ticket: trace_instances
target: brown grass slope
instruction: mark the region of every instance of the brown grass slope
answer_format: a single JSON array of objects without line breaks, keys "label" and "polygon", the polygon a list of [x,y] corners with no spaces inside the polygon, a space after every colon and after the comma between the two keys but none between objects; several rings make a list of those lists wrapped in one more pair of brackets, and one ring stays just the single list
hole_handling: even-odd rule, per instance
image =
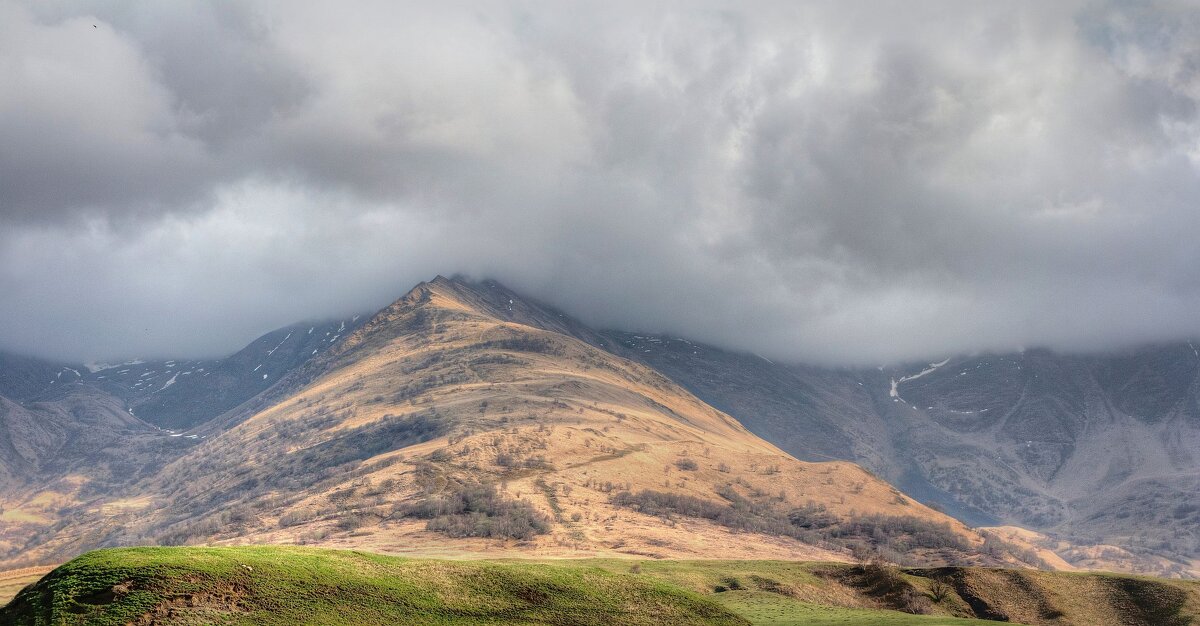
[{"label": "brown grass slope", "polygon": [[931,570],[908,570],[909,574],[924,578],[930,583],[917,583],[927,588],[937,579],[949,585],[950,591],[941,604],[957,615],[1028,624],[1051,624],[1069,626],[1117,625],[1126,626],[1186,626],[1193,623],[1200,612],[1200,585],[1193,581],[1168,580],[1137,576],[1095,573],[1069,573],[1026,570],[976,568],[944,568]]},{"label": "brown grass slope", "polygon": [[[980,554],[983,538],[961,524],[914,501],[851,462],[807,463],[794,459],[649,368],[602,350],[603,340],[582,325],[492,283],[478,284],[441,278],[417,286],[337,346],[209,433],[208,439],[132,491],[121,507],[66,524],[55,539],[30,551],[33,556],[69,555],[97,545],[229,542],[303,543],[360,547],[393,553],[494,554],[518,548],[522,554],[547,556],[628,555],[680,557],[846,559],[849,542],[764,528],[806,510],[801,526],[902,518],[942,529],[962,545],[952,550],[904,538],[923,531],[909,523],[893,530],[912,563],[1012,561],[1002,553]],[[837,531],[871,535],[870,526]],[[728,519],[734,509],[751,518]]]},{"label": "brown grass slope", "polygon": [[[1200,581],[1158,579],[1132,575],[963,567],[923,568],[892,568],[871,564],[859,565],[765,561],[667,561],[643,561],[636,565],[639,574],[664,580],[679,587],[711,597],[730,607],[761,607],[760,616],[808,615],[823,624],[835,622],[837,611],[806,613],[813,607],[840,607],[848,609],[889,609],[926,615],[988,620],[1043,626],[1184,626],[1195,623],[1200,615]],[[630,571],[629,562],[613,560],[583,560],[617,572]],[[835,623],[884,623],[885,616],[852,621],[848,615]],[[785,621],[779,623],[807,623],[801,619]]]}]

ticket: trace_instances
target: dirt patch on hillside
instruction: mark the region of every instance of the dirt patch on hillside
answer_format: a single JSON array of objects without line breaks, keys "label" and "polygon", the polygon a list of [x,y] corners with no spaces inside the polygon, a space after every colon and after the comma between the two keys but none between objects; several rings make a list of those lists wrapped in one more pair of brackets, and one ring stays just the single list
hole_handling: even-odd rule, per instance
[{"label": "dirt patch on hillside", "polygon": [[[238,583],[222,583],[204,591],[175,595],[160,602],[137,619],[129,622],[129,626],[140,626],[209,624],[219,621],[221,617],[249,611],[249,607],[246,601],[249,591],[245,586]],[[129,589],[120,585],[113,588],[114,593],[128,593]]]}]

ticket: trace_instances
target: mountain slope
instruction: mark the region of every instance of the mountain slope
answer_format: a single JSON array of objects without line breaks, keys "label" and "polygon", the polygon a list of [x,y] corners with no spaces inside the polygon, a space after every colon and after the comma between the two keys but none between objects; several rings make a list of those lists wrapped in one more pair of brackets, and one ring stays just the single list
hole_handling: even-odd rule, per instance
[{"label": "mountain slope", "polygon": [[183,453],[194,441],[174,437],[132,416],[120,399],[86,385],[68,384],[36,401],[21,404],[0,396],[0,559],[22,558],[25,545],[39,543],[53,535],[56,523],[83,513],[86,502],[118,493],[130,483],[159,469],[166,461]]},{"label": "mountain slope", "polygon": [[258,338],[236,353],[222,359],[137,361],[115,365],[91,365],[82,378],[83,382],[99,387],[124,399],[139,417],[155,425],[176,430],[189,430],[231,410],[273,386],[277,381],[350,334],[360,323],[361,315],[350,319],[296,324],[273,331]]},{"label": "mountain slope", "polygon": [[85,368],[77,364],[56,363],[44,360],[4,352],[0,352],[0,395],[18,402],[32,399],[57,384],[71,383],[82,379]]},{"label": "mountain slope", "polygon": [[63,390],[83,385],[119,399],[138,417],[149,424],[178,431],[191,429],[235,408],[271,387],[278,381],[353,332],[364,320],[362,315],[346,319],[299,323],[269,332],[228,357],[198,360],[180,359],[134,360],[118,364],[100,363],[79,364],[59,363],[0,351],[0,395],[18,403],[53,399],[62,395]]},{"label": "mountain slope", "polygon": [[[201,361],[178,360],[136,361],[115,365],[64,364],[0,353],[0,560],[28,561],[36,556],[27,549],[52,539],[70,520],[125,513],[145,504],[145,499],[129,499],[131,486],[161,469],[208,435],[200,432],[175,432],[210,421],[260,395],[358,327],[359,318],[315,324],[302,324],[268,333],[229,358]],[[79,536],[75,540],[100,545],[108,541],[107,534]]]},{"label": "mountain slope", "polygon": [[[628,354],[658,369],[702,398],[738,418],[754,432],[801,458],[843,458],[858,461],[919,499],[975,524],[1011,524],[1052,533],[1077,543],[1121,546],[1142,556],[1108,562],[1161,574],[1200,573],[1200,509],[1187,503],[1200,501],[1200,380],[1200,358],[1189,344],[1158,346],[1112,355],[1074,356],[1033,350],[1018,354],[956,357],[929,364],[870,370],[837,370],[769,362],[763,358],[661,337],[610,332],[608,336]],[[1098,549],[1076,551],[1076,562],[1094,564]]]},{"label": "mountain slope", "polygon": [[[806,463],[795,460],[653,370],[596,347],[606,339],[553,310],[525,300],[495,284],[439,279],[420,285],[336,345],[281,380],[246,409],[204,427],[207,439],[131,491],[129,498],[146,504],[139,510],[79,522],[89,535],[113,543],[221,541],[310,542],[402,552],[487,552],[519,541],[523,555],[637,554],[663,556],[846,558],[852,545],[876,543],[913,562],[1016,562],[1002,549],[982,550],[984,538],[949,518],[921,505],[852,463]],[[69,554],[90,546],[64,534],[33,550],[46,554]]]}]

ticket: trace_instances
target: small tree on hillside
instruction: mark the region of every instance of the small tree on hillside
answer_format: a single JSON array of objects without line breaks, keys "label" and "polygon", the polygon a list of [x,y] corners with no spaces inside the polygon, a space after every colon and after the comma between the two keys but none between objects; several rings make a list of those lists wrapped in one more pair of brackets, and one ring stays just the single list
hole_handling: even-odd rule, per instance
[{"label": "small tree on hillside", "polygon": [[951,594],[952,588],[945,578],[939,576],[932,579],[929,589],[930,598],[936,603],[941,603]]}]

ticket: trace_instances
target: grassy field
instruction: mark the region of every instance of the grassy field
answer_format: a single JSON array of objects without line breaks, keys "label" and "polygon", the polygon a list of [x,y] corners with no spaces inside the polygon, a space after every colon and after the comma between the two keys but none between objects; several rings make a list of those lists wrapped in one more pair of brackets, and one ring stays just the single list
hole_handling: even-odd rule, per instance
[{"label": "grassy field", "polygon": [[[1092,626],[1106,625],[1187,626],[1200,611],[1200,584],[1125,576],[965,568],[889,571],[888,593],[865,583],[866,569],[837,563],[770,561],[634,561],[617,559],[476,561],[398,558],[362,552],[277,546],[222,548],[120,548],[91,552],[63,565],[20,593],[0,614],[0,623],[17,625],[126,624],[473,624],[636,625],[640,624],[800,626],[968,626],[989,623],[963,616],[986,616],[1011,623]],[[934,575],[949,581],[954,591],[934,601],[929,586]],[[928,616],[885,609],[917,606]]]}]

